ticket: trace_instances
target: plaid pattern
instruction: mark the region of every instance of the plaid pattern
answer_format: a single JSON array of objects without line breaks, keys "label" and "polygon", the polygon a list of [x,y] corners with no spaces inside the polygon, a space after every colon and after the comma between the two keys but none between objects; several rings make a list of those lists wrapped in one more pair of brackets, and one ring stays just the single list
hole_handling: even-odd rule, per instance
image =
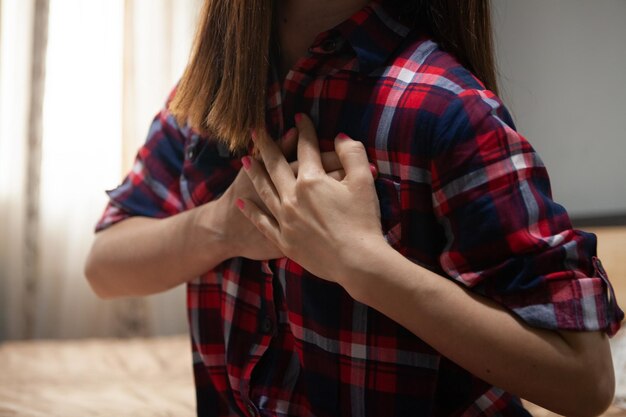
[{"label": "plaid pattern", "polygon": [[[623,315],[607,291],[611,286],[597,258],[595,235],[572,229],[566,210],[552,200],[547,170],[529,143],[516,132],[510,116],[500,100],[432,41],[404,25],[392,6],[376,0],[335,29],[318,36],[308,56],[298,62],[281,87],[274,74],[268,94],[267,127],[276,138],[292,126],[295,112],[309,113],[317,126],[322,150],[333,150],[333,137],[341,131],[364,142],[370,159],[377,163],[380,175],[376,182],[385,237],[393,247],[418,264],[501,303],[531,325],[551,329],[616,332]],[[188,305],[199,416],[528,416],[517,398],[469,374],[383,314],[351,299],[339,285],[318,279],[287,258],[258,262],[235,257],[188,283]],[[176,124],[166,107],[155,119],[146,142],[124,184],[109,193],[111,201],[97,227],[98,231],[129,216],[167,217],[215,199],[228,187],[241,167],[238,156],[230,154],[225,147]]]}]

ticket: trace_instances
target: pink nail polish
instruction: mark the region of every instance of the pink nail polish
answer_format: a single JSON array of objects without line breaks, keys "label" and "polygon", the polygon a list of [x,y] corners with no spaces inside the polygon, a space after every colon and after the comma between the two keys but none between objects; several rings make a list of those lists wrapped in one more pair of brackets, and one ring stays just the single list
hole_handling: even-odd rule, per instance
[{"label": "pink nail polish", "polygon": [[249,169],[251,165],[251,161],[249,156],[244,156],[241,160],[242,163],[245,169],[247,170]]},{"label": "pink nail polish", "polygon": [[300,123],[302,119],[302,117],[303,117],[301,113],[296,113],[298,114],[295,114],[294,118],[296,123]]},{"label": "pink nail polish", "polygon": [[237,207],[241,210],[244,210],[245,206],[245,202],[241,199],[237,199],[236,202]]},{"label": "pink nail polish", "polygon": [[373,178],[375,178],[375,180],[378,176],[378,170],[376,166],[374,164],[370,164],[370,170],[372,174]]},{"label": "pink nail polish", "polygon": [[343,140],[351,140],[351,138],[346,134],[342,132],[337,135],[337,138]]}]

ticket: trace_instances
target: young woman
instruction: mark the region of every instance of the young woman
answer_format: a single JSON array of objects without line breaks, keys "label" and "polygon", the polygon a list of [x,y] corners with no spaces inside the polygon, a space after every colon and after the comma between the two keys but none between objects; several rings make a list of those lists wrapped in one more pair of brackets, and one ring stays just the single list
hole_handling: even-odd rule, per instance
[{"label": "young woman", "polygon": [[[159,113],[126,181],[111,193],[85,272],[96,292],[103,297],[151,294],[186,282],[199,416],[528,416],[517,395],[567,416],[596,416],[609,406],[615,388],[607,336],[616,332],[623,315],[608,292],[611,286],[596,256],[596,236],[572,229],[566,211],[552,200],[546,169],[529,143],[516,132],[508,112],[496,96],[488,0],[298,0],[206,0],[189,66],[167,106]],[[297,141],[297,163],[288,161]]]}]

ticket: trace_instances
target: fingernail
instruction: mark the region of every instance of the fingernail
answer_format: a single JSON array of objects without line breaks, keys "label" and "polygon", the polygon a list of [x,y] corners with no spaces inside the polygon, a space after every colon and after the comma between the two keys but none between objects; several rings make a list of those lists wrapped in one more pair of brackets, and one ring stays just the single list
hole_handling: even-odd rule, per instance
[{"label": "fingernail", "polygon": [[241,210],[243,210],[245,207],[245,202],[241,199],[237,199],[236,202],[237,207]]},{"label": "fingernail", "polygon": [[303,117],[301,113],[296,113],[298,114],[295,114],[294,118],[296,123],[300,123],[302,119],[302,117]]},{"label": "fingernail", "polygon": [[351,141],[351,137],[350,137],[346,134],[342,132],[337,135],[337,138],[342,140],[346,140],[350,139]]},{"label": "fingernail", "polygon": [[377,178],[378,176],[378,171],[377,167],[373,164],[370,164],[370,170],[372,174],[373,178]]},{"label": "fingernail", "polygon": [[243,156],[245,157],[241,158],[241,161],[245,169],[247,170],[249,169],[251,165],[251,161],[249,156]]}]

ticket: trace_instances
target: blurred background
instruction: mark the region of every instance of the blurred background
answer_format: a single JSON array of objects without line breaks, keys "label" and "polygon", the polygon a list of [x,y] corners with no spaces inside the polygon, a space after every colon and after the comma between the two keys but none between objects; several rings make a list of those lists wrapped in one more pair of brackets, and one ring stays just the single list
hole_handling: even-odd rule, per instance
[{"label": "blurred background", "polygon": [[[93,295],[83,275],[83,264],[93,238],[93,228],[107,200],[104,190],[114,188],[121,180],[146,135],[149,123],[182,73],[189,51],[201,0],[0,0],[0,340],[157,336],[187,333],[183,287],[155,297],[102,301]],[[623,128],[626,115],[626,0],[494,0],[495,28],[503,99],[512,111],[518,128],[540,153],[551,175],[555,200],[566,206],[578,227],[618,226],[626,224],[626,135]],[[613,251],[615,258],[626,259],[624,247],[617,243],[604,251]],[[613,281],[626,281],[625,275],[606,266]]]},{"label": "blurred background", "polygon": [[114,188],[130,168],[137,149],[145,139],[151,119],[162,106],[186,65],[201,0],[1,0],[0,32],[0,339],[76,338],[102,336],[116,337],[162,335],[186,332],[185,294],[182,287],[168,293],[144,299],[101,301],[91,291],[83,275],[83,265],[93,238],[93,228],[107,201],[104,190]]}]

